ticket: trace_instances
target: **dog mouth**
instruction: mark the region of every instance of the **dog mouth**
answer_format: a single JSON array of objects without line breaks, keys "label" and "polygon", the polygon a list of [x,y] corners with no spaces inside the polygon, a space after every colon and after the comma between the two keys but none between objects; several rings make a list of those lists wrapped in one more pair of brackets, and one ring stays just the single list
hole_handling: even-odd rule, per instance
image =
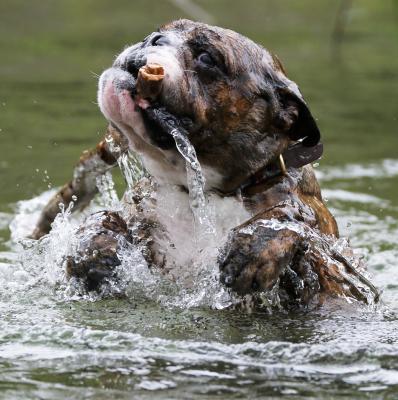
[{"label": "dog mouth", "polygon": [[168,129],[167,120],[172,120],[177,122],[178,125],[178,118],[167,112],[167,110],[159,104],[154,103],[145,108],[141,108],[141,112],[146,131],[152,143],[163,150],[169,150],[175,147],[175,141],[170,133],[170,129]]},{"label": "dog mouth", "polygon": [[[143,121],[146,133],[152,143],[163,150],[167,150],[175,148],[175,142],[170,132],[174,128],[182,128],[183,123],[177,116],[172,114],[162,102],[161,95],[164,88],[163,82],[165,74],[162,66],[158,64],[147,64],[139,68],[132,66],[129,67],[128,72],[135,80],[135,85],[129,90],[131,98],[135,105],[135,109],[140,113]],[[187,126],[187,120],[183,119],[183,120]]]},{"label": "dog mouth", "polygon": [[169,91],[170,83],[161,64],[148,63],[139,67],[131,64],[122,68],[116,66],[104,71],[100,78],[99,84],[98,101],[101,111],[111,124],[128,138],[132,148],[142,152],[144,147],[140,144],[142,140],[148,144],[156,147],[160,150],[177,150],[174,138],[171,132],[173,128],[183,129],[186,135],[197,130],[192,117],[185,115],[180,115],[176,106],[178,99]]}]

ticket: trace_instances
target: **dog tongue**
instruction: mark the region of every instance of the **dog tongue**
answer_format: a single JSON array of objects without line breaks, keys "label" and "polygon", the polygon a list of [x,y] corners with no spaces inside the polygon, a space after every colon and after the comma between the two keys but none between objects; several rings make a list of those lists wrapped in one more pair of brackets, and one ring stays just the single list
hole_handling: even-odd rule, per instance
[{"label": "dog tongue", "polygon": [[[161,91],[164,77],[164,69],[161,65],[157,64],[147,64],[139,69],[137,80],[137,84],[136,88],[139,98],[144,100],[148,100],[152,102],[156,100],[159,95]],[[147,108],[144,106],[148,103],[144,101],[142,104],[143,108]],[[140,99],[137,104],[140,105]]]}]

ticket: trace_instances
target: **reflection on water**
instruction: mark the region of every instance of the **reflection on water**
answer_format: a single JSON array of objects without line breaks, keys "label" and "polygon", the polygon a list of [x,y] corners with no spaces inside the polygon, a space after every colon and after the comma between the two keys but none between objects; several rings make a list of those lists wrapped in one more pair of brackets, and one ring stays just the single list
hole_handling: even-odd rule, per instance
[{"label": "reflection on water", "polygon": [[[251,313],[211,309],[212,303],[179,303],[179,292],[164,293],[163,300],[137,292],[125,299],[99,300],[77,298],[67,291],[60,263],[74,227],[84,215],[72,220],[60,217],[52,238],[34,253],[30,243],[18,244],[18,239],[30,231],[39,206],[49,197],[48,185],[59,186],[70,177],[73,164],[82,150],[95,144],[102,135],[104,123],[95,103],[96,79],[93,73],[100,73],[125,44],[141,39],[157,25],[182,14],[177,1],[158,2],[150,11],[146,1],[58,1],[57,5],[49,0],[26,2],[5,0],[0,3],[0,43],[2,58],[0,66],[0,177],[2,184],[0,205],[0,398],[36,399],[133,397],[142,398],[262,398],[266,396],[302,398],[396,398],[398,391],[398,286],[396,282],[398,249],[398,219],[397,182],[398,170],[397,101],[396,94],[398,63],[397,57],[398,7],[396,2],[352,1],[337,59],[333,57],[329,43],[339,3],[295,0],[287,5],[273,0],[241,2],[200,0],[196,1],[217,23],[240,31],[271,48],[285,61],[290,76],[299,83],[324,134],[325,157],[316,169],[330,206],[337,218],[342,235],[350,237],[353,246],[367,261],[375,283],[384,290],[381,305],[376,309],[358,308],[354,305],[336,302],[312,313]],[[123,179],[115,176],[119,190]],[[7,226],[12,220],[12,240]],[[20,199],[32,199],[16,206]],[[140,279],[149,280],[143,270]],[[206,293],[206,285],[197,292]],[[97,203],[87,213],[101,206]]]}]

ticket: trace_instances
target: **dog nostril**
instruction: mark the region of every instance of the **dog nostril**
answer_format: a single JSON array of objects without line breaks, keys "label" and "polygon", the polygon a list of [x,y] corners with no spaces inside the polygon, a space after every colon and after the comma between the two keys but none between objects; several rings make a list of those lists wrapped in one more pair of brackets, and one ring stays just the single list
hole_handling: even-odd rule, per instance
[{"label": "dog nostril", "polygon": [[169,41],[166,36],[162,35],[158,34],[160,35],[156,35],[151,41],[150,44],[153,46],[161,46],[169,44]]},{"label": "dog nostril", "polygon": [[136,79],[138,76],[138,72],[140,67],[137,66],[136,63],[132,62],[128,62],[126,68],[129,73]]}]

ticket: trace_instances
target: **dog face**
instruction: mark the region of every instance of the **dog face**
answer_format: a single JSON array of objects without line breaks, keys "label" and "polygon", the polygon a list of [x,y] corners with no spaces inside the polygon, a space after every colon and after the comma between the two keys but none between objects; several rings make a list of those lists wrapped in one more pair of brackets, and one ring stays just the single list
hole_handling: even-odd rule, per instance
[{"label": "dog face", "polygon": [[286,149],[291,142],[302,138],[305,145],[312,146],[319,141],[319,131],[295,83],[288,79],[279,60],[262,47],[236,32],[186,20],[179,20],[165,26],[150,35],[141,42],[125,49],[117,58],[112,68],[105,71],[100,78],[98,98],[101,110],[107,119],[127,136],[133,149],[141,154],[145,166],[156,179],[174,184],[186,185],[185,169],[183,161],[176,149],[173,138],[148,121],[143,110],[149,105],[147,99],[140,98],[135,91],[138,69],[147,64],[159,64],[164,67],[165,75],[161,91],[156,101],[179,119],[189,133],[189,139],[194,146],[205,175],[208,189],[216,189],[223,192],[229,192],[235,189],[252,174],[267,164]]}]

